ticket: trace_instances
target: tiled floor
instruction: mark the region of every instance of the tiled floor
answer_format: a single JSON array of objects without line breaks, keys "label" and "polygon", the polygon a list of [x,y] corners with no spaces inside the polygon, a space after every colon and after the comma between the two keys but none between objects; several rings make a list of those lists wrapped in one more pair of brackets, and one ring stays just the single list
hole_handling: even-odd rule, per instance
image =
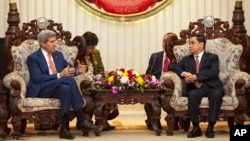
[{"label": "tiled floor", "polygon": [[[71,132],[75,134],[75,138],[74,141],[80,141],[84,140],[93,141],[155,141],[153,140],[162,141],[201,141],[212,140],[207,138],[206,138],[204,134],[200,137],[190,139],[186,137],[187,133],[182,130],[175,131],[173,136],[167,136],[165,132],[166,126],[166,122],[163,120],[166,115],[163,111],[162,114],[161,122],[163,126],[163,130],[161,136],[156,136],[155,132],[147,130],[145,124],[144,119],[145,121],[145,115],[142,107],[137,105],[131,106],[120,106],[120,114],[115,120],[109,121],[111,124],[116,126],[116,129],[112,131],[108,131],[102,132],[100,136],[96,136],[92,131],[88,137],[82,136],[81,131],[75,130],[74,125],[75,127],[75,121],[71,121]],[[24,141],[50,141],[65,140],[63,139],[59,139],[58,135],[58,131],[51,130],[41,131],[37,131],[33,129],[33,124],[29,124],[26,130],[26,134],[22,136],[19,140]],[[215,137],[212,141],[229,141],[229,130],[226,122],[221,121],[216,124],[215,129]],[[202,131],[205,133],[206,123],[201,123]],[[10,135],[6,140],[14,140]],[[130,110],[133,109],[133,111]],[[11,127],[11,125],[8,126]]]}]

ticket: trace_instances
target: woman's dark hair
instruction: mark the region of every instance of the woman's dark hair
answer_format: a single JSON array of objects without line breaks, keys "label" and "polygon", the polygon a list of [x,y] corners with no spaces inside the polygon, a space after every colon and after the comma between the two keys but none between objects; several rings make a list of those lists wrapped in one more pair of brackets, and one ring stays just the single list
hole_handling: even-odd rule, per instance
[{"label": "woman's dark hair", "polygon": [[96,34],[89,31],[88,31],[84,33],[83,36],[85,38],[87,46],[96,46],[97,45],[99,40],[98,39],[97,35]]}]

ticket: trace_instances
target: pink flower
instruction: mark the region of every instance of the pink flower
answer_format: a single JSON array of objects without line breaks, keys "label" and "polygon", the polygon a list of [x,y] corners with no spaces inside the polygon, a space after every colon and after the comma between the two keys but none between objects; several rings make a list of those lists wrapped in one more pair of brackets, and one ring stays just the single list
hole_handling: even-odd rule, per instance
[{"label": "pink flower", "polygon": [[161,85],[160,81],[155,78],[156,77],[149,74],[142,74],[132,69],[119,68],[119,69],[103,72],[102,73],[98,75],[99,74],[93,76],[94,84],[94,89],[111,89],[113,94],[117,94],[119,91],[128,90],[139,90],[144,93],[144,89],[161,89]]},{"label": "pink flower", "polygon": [[112,86],[111,90],[112,88],[112,93],[115,94],[119,93],[118,92],[118,87],[116,86]]}]

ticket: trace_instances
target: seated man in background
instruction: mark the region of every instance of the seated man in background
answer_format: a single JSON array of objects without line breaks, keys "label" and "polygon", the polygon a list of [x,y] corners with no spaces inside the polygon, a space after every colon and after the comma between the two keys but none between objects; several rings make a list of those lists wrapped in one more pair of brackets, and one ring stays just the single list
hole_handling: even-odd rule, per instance
[{"label": "seated man in background", "polygon": [[[168,34],[165,34],[163,37],[162,44],[162,48],[163,50],[158,52],[152,53],[150,57],[148,67],[146,71],[146,74],[150,74],[155,76],[159,81],[162,75],[162,74],[168,71],[168,66],[169,68],[170,61],[167,55],[165,50],[166,40],[168,36]],[[145,110],[147,116],[147,120],[145,121],[148,129],[152,130],[151,120],[150,122],[150,120],[153,113],[152,106],[148,103],[147,102],[144,106],[144,110]],[[179,129],[178,122],[178,118],[175,118],[175,130],[177,130]],[[160,119],[158,123],[159,128],[162,128],[160,121]]]},{"label": "seated man in background", "polygon": [[[83,36],[85,38],[87,46],[86,50],[84,52],[84,58],[82,58],[81,63],[82,63],[88,66],[88,72],[95,75],[98,74],[99,74],[105,71],[100,52],[96,47],[99,41],[97,35],[94,33],[88,31],[84,33]],[[117,104],[107,104],[104,106],[103,113],[104,117],[108,120],[111,120],[115,118],[119,115],[118,107]],[[111,126],[107,121],[106,124],[104,127],[103,131],[107,131],[115,129],[115,126]],[[97,122],[96,124],[98,124]]]},{"label": "seated man in background", "polygon": [[71,106],[73,108],[79,123],[79,127],[83,130],[88,130],[95,129],[99,128],[99,127],[90,123],[83,115],[82,110],[84,102],[76,82],[73,76],[75,76],[75,72],[85,73],[86,67],[77,60],[78,64],[78,71],[76,71],[74,67],[69,67],[71,66],[64,58],[62,53],[55,50],[56,37],[56,33],[50,30],[43,30],[38,34],[37,39],[39,43],[40,47],[37,51],[28,56],[27,60],[27,64],[30,76],[30,79],[27,86],[27,97],[50,98],[56,98],[60,99],[60,119],[61,123],[59,137],[67,139],[73,139],[75,135],[69,132],[69,123],[68,114]]}]

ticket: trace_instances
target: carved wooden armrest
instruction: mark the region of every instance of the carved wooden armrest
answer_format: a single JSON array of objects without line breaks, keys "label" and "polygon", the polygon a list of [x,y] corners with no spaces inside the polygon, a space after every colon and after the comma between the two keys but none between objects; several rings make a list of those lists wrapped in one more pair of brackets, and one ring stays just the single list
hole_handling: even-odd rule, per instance
[{"label": "carved wooden armrest", "polygon": [[24,78],[22,77],[18,74],[14,72],[12,72],[8,74],[4,77],[3,82],[6,88],[8,88],[10,91],[10,96],[17,97],[25,98],[26,88],[26,84]]},{"label": "carved wooden armrest", "polygon": [[164,73],[160,80],[163,85],[165,86],[165,90],[166,90],[164,94],[166,96],[170,96],[181,97],[182,95],[182,84],[183,86],[181,78],[174,72],[170,71],[169,71],[165,73]]},{"label": "carved wooden armrest", "polygon": [[83,96],[85,103],[84,101],[85,105],[83,107],[87,106],[86,105],[86,104],[93,103],[92,101],[91,103],[92,98],[91,97],[91,92],[89,91],[92,87],[93,80],[92,76],[87,73],[83,73],[85,74],[76,75],[78,76],[74,77],[77,83],[79,89]]},{"label": "carved wooden armrest", "polygon": [[82,94],[86,93],[84,92],[89,89],[90,87],[91,89],[91,85],[93,81],[93,80],[92,76],[87,73],[83,73],[85,74],[81,74],[74,77],[78,86],[78,87],[82,93]]},{"label": "carved wooden armrest", "polygon": [[26,84],[24,78],[22,77],[14,71],[6,75],[3,80],[3,85],[4,83],[5,87],[9,89],[10,93],[10,107],[11,115],[16,115],[17,117],[21,116],[21,112],[19,108],[18,107],[18,101],[21,99],[25,98],[26,88]]},{"label": "carved wooden armrest", "polygon": [[226,90],[230,91],[230,88],[232,92],[224,92],[227,94],[232,94],[228,96],[231,96],[233,99],[233,105],[234,109],[239,109],[236,111],[244,111],[245,108],[246,110],[247,105],[246,98],[248,91],[247,93],[250,83],[250,75],[248,73],[240,71],[237,72],[233,74],[230,74],[229,80],[227,82],[225,86],[229,88],[223,88]]},{"label": "carved wooden armrest", "polygon": [[247,88],[249,87],[250,83],[250,75],[248,73],[240,71],[237,72],[233,74],[230,74],[229,80],[226,83],[227,87],[232,87],[233,89],[232,88],[232,93],[230,93],[232,97],[237,96],[245,96]]}]

